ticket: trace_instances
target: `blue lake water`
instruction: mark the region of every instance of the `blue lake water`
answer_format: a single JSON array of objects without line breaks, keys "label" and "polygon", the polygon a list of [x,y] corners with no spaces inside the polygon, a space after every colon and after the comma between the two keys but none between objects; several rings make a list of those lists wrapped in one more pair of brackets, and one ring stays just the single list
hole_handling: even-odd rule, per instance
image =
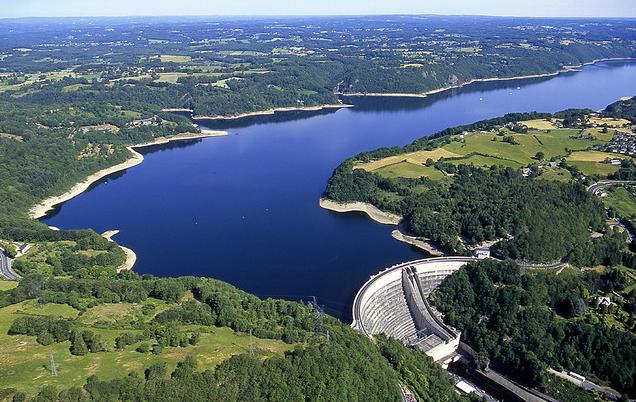
[{"label": "blue lake water", "polygon": [[227,129],[231,135],[144,149],[145,159],[143,164],[112,176],[57,209],[55,213],[43,220],[47,224],[66,229],[91,228],[99,232],[119,228],[118,242],[135,250],[138,258],[134,271],[162,276],[196,275],[217,278],[262,297],[307,299],[314,295],[327,312],[347,321],[351,318],[350,307],[356,291],[373,274],[386,267],[405,260],[421,258],[422,254],[390,237],[392,227],[375,223],[361,214],[337,214],[321,209],[317,203],[333,170],[341,161],[359,152],[386,146],[402,145],[445,128],[518,111],[556,111],[573,107],[600,109],[623,96],[636,95],[636,64],[614,62],[584,67],[581,72],[564,74],[551,78],[516,81],[480,83],[423,99],[389,98],[347,99],[357,104],[355,108],[315,113],[287,113],[275,116],[252,118],[210,127]]}]

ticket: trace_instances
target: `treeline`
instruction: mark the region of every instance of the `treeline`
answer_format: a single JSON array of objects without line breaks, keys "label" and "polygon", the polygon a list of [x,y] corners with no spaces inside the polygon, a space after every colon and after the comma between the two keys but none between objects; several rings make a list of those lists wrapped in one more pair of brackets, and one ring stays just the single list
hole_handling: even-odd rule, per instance
[{"label": "treeline", "polygon": [[610,179],[617,180],[636,180],[636,163],[629,159],[623,159],[621,163],[619,170],[609,176]]},{"label": "treeline", "polygon": [[636,97],[632,97],[625,100],[620,100],[609,105],[603,110],[602,115],[606,117],[621,118],[629,120],[634,124],[636,124]]},{"label": "treeline", "polygon": [[629,282],[622,272],[613,270],[600,274],[594,271],[581,274],[558,275],[548,272],[523,274],[516,263],[488,260],[470,264],[446,279],[433,296],[434,305],[444,314],[446,322],[462,331],[462,338],[480,353],[485,353],[493,364],[536,384],[542,384],[546,379],[545,369],[549,367],[571,370],[597,380],[609,382],[613,386],[634,396],[636,392],[636,337],[633,333],[606,326],[588,311],[597,291],[609,292],[615,290],[622,291]]},{"label": "treeline", "polygon": [[[454,179],[449,186],[423,179],[387,179],[360,169],[352,169],[349,162],[338,167],[328,184],[324,196],[337,201],[360,201],[372,203],[380,208],[401,214],[409,230],[415,235],[428,238],[447,250],[458,253],[465,252],[465,244],[477,244],[483,241],[509,237],[498,244],[497,256],[545,262],[568,259],[585,265],[598,256],[584,255],[579,250],[591,247],[589,229],[604,231],[603,206],[580,185],[527,179],[514,169],[494,167],[488,170],[462,164],[456,168]],[[425,193],[420,190],[423,185],[426,189]]]}]

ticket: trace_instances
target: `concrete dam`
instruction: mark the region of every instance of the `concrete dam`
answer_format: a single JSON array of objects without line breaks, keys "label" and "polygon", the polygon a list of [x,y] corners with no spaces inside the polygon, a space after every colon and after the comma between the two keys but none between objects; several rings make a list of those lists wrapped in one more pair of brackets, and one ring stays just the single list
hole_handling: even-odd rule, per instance
[{"label": "concrete dam", "polygon": [[353,328],[367,336],[382,334],[398,339],[408,345],[417,347],[438,362],[456,352],[459,345],[461,334],[455,329],[444,324],[438,313],[431,307],[427,300],[428,296],[448,276],[470,262],[478,260],[474,257],[441,257],[418,260],[399,264],[389,268],[372,277],[364,284],[355,297],[353,305]]}]

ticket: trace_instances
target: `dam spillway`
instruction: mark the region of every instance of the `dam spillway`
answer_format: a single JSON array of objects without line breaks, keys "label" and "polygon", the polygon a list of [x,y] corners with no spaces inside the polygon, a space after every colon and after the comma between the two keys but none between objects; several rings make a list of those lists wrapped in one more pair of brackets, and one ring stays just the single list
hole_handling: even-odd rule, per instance
[{"label": "dam spillway", "polygon": [[416,347],[438,361],[454,353],[458,347],[461,334],[456,330],[444,324],[440,317],[427,301],[429,295],[446,277],[455,272],[468,263],[478,260],[474,257],[440,257],[411,261],[393,266],[370,278],[357,293],[353,305],[353,328],[369,337],[380,334],[398,339],[410,346]]}]

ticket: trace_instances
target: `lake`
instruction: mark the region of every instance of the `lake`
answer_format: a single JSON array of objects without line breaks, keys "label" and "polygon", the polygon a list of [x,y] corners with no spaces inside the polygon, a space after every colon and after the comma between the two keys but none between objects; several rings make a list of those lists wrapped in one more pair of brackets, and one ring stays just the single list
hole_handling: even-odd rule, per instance
[{"label": "lake", "polygon": [[231,135],[143,149],[145,160],[141,165],[108,177],[83,194],[64,204],[44,220],[46,224],[66,229],[91,228],[99,232],[115,228],[122,232],[114,238],[121,244],[133,248],[138,257],[135,271],[160,276],[196,275],[217,278],[262,297],[308,300],[314,295],[326,312],[350,322],[353,296],[369,276],[392,264],[423,257],[419,252],[391,238],[392,227],[375,223],[362,214],[338,214],[319,208],[318,201],[334,168],[345,159],[357,153],[385,146],[402,145],[445,128],[518,111],[537,111],[552,112],[573,107],[600,109],[623,96],[636,95],[636,64],[613,62],[583,67],[582,71],[549,78],[481,83],[424,98],[351,98],[344,101],[356,103],[354,108],[319,112],[292,112],[207,126],[229,130]]}]

